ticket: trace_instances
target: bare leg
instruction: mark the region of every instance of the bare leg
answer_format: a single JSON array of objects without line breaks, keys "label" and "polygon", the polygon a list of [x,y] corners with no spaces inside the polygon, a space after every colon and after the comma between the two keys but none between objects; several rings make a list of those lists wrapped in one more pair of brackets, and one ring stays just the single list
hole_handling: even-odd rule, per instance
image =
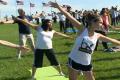
[{"label": "bare leg", "polygon": [[78,74],[80,72],[73,69],[70,67],[68,67],[69,75],[69,80],[77,80]]},{"label": "bare leg", "polygon": [[[26,44],[27,39],[25,35],[21,34],[19,36],[19,45],[23,46],[27,45]],[[18,50],[18,59],[22,59],[21,58],[22,51],[20,50]]]},{"label": "bare leg", "polygon": [[56,66],[54,66],[58,71],[61,76],[64,76],[63,71],[62,73],[62,69],[60,65]]},{"label": "bare leg", "polygon": [[31,33],[28,37],[27,35],[28,39],[28,41],[31,47],[31,48],[33,51],[34,52],[35,47],[33,35]]},{"label": "bare leg", "polygon": [[18,50],[18,59],[21,59],[21,50]]},{"label": "bare leg", "polygon": [[36,67],[33,66],[32,69],[32,79],[34,80],[35,79]]},{"label": "bare leg", "polygon": [[95,80],[94,76],[92,71],[83,71],[83,73],[85,77],[86,80]]}]

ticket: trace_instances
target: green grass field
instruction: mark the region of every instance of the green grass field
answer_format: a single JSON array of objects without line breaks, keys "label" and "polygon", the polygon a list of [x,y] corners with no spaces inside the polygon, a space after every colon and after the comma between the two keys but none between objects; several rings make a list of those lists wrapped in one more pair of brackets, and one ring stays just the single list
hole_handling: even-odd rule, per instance
[{"label": "green grass field", "polygon": [[[31,75],[29,71],[27,70],[30,70],[33,62],[33,52],[30,52],[24,55],[21,60],[18,60],[16,56],[17,50],[3,46],[0,46],[0,80],[27,80]],[[95,51],[95,52],[92,56],[93,69],[96,80],[120,80],[120,54],[119,52],[111,53],[107,53],[102,51],[103,48],[101,44],[100,46],[99,44],[98,51]],[[66,64],[67,62],[67,58],[70,51],[73,45],[74,41],[75,40],[70,40],[62,37],[56,36],[54,36],[53,42],[53,46],[56,53],[56,56],[59,61],[60,62],[64,72],[68,78],[68,73]],[[0,25],[0,39],[6,40],[14,43],[18,44],[18,28],[17,24],[7,24],[3,25]],[[120,38],[120,34],[115,34],[117,33],[112,34],[107,35],[113,38],[119,39]],[[48,61],[45,56],[44,61],[44,66],[48,66],[50,65]],[[59,26],[56,24],[54,28],[58,31],[59,31]],[[81,78],[78,80],[84,80],[83,76],[78,77]],[[35,31],[33,29],[34,37],[36,37]],[[75,37],[75,34],[73,34],[71,36]],[[110,46],[113,46],[111,43]],[[69,35],[71,34],[67,34]]]}]

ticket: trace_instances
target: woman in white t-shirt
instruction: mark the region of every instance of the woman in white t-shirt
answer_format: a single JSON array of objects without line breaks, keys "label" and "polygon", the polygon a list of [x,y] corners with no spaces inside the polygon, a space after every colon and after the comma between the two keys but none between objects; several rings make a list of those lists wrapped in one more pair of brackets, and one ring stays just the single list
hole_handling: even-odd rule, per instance
[{"label": "woman in white t-shirt", "polygon": [[68,66],[69,76],[69,80],[77,80],[78,75],[79,71],[82,71],[84,76],[86,80],[95,80],[94,75],[93,77],[92,67],[91,60],[91,56],[95,48],[96,43],[98,39],[105,41],[109,41],[116,44],[120,45],[120,41],[118,41],[114,39],[107,37],[101,34],[95,32],[95,30],[99,27],[101,27],[103,22],[100,17],[101,16],[95,15],[91,12],[87,13],[86,18],[88,26],[87,27],[83,27],[83,25],[72,16],[64,9],[56,3],[50,2],[52,3],[50,3],[52,7],[59,9],[71,22],[79,31],[74,45],[72,50],[69,55]]},{"label": "woman in white t-shirt", "polygon": [[42,67],[43,62],[43,58],[44,52],[50,62],[52,64],[50,65],[57,66],[58,72],[59,70],[60,75],[64,75],[62,72],[60,65],[57,60],[54,54],[54,52],[52,44],[52,39],[54,34],[57,34],[64,37],[69,38],[73,38],[66,35],[56,31],[52,29],[52,24],[51,20],[47,19],[44,20],[41,26],[40,26],[30,23],[26,20],[24,20],[17,18],[18,20],[22,22],[26,25],[28,25],[37,31],[37,37],[35,47],[35,51],[34,62],[32,70],[32,77],[34,80],[35,71],[36,73],[36,68],[38,68]]}]

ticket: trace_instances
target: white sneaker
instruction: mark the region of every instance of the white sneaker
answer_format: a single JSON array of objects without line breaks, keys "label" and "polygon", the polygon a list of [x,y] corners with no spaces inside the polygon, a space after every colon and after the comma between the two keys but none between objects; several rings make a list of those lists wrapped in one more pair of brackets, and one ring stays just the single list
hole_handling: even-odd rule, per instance
[{"label": "white sneaker", "polygon": [[83,76],[83,72],[81,70],[80,74]]},{"label": "white sneaker", "polygon": [[29,80],[35,80],[37,79],[33,77]]},{"label": "white sneaker", "polygon": [[66,75],[62,72],[58,73],[61,75],[59,76],[64,76]]},{"label": "white sneaker", "polygon": [[18,59],[21,59],[21,54],[18,54]]}]

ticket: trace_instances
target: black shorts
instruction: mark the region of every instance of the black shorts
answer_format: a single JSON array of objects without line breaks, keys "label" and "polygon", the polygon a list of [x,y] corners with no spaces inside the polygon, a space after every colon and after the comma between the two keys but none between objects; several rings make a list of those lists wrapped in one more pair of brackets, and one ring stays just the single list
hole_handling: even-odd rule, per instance
[{"label": "black shorts", "polygon": [[34,62],[33,66],[37,68],[38,68],[42,67],[43,63],[43,58],[44,54],[45,54],[50,62],[51,65],[58,66],[59,64],[54,54],[54,53],[53,49],[36,49],[35,51],[34,58]]},{"label": "black shorts", "polygon": [[89,65],[84,65],[77,63],[71,59],[69,57],[68,66],[78,71],[91,71],[92,69],[92,65],[91,64]]}]

